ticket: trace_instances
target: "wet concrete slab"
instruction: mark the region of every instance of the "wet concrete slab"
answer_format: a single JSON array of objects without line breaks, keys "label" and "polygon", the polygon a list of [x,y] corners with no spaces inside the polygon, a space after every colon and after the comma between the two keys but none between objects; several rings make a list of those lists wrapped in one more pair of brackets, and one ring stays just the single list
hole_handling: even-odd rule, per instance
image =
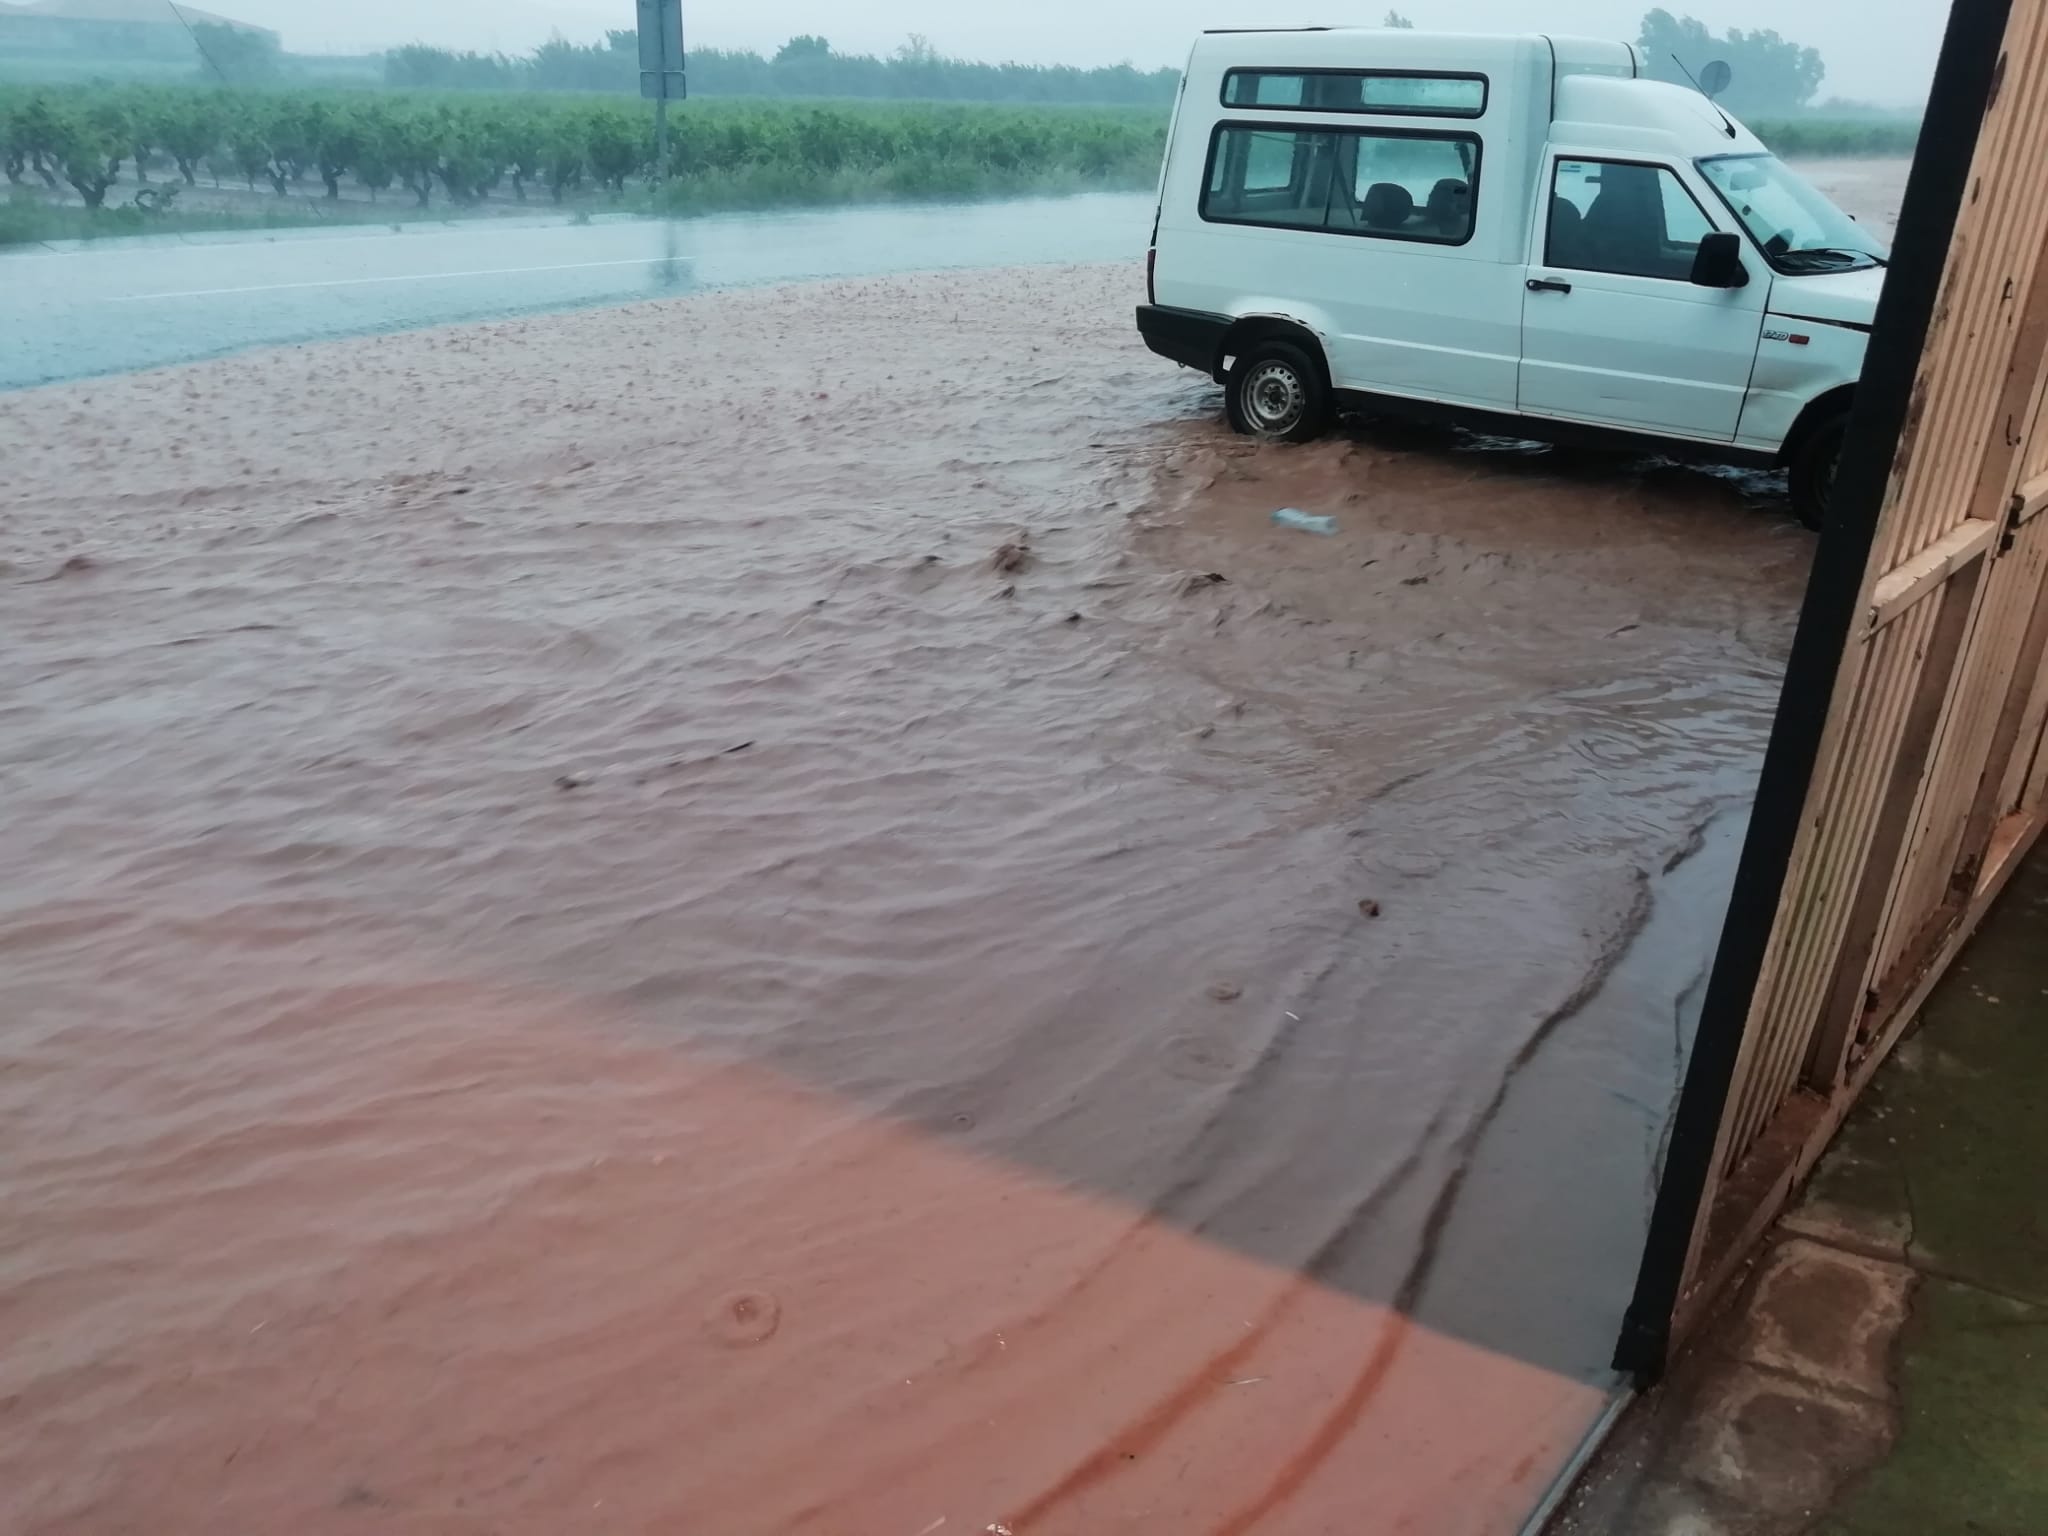
[{"label": "wet concrete slab", "polygon": [[1561,1536],[1920,1536],[1939,1531],[2031,1536],[2048,1523],[2048,1218],[2038,1191],[2048,1156],[2048,1123],[2038,1108],[2048,1076],[2048,851],[2038,849],[1858,1109],[1751,1271],[1737,1300],[1622,1423],[1552,1529]]}]

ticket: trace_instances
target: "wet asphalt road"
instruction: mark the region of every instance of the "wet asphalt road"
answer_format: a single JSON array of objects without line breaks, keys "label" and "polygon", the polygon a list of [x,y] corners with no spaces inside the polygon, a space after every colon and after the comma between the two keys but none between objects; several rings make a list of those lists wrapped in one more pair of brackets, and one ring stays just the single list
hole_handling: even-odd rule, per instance
[{"label": "wet asphalt road", "polygon": [[604,217],[580,226],[561,216],[369,230],[232,233],[44,247],[0,255],[0,390],[195,360],[251,348],[632,301],[686,291],[916,270],[1119,260],[1142,253],[1153,209],[1147,194],[1092,194],[959,205],[865,208],[663,221]]}]

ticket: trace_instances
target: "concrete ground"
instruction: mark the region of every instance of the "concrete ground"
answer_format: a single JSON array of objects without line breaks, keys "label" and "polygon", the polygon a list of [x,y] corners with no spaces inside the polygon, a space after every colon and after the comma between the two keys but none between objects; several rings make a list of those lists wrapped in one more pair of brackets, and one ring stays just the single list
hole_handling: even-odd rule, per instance
[{"label": "concrete ground", "polygon": [[2037,1536],[2048,1531],[2048,955],[2048,844],[2035,853],[1844,1129],[1799,1206],[1785,1218],[1730,1309],[1623,1422],[1552,1529],[1561,1536],[1933,1536]]}]

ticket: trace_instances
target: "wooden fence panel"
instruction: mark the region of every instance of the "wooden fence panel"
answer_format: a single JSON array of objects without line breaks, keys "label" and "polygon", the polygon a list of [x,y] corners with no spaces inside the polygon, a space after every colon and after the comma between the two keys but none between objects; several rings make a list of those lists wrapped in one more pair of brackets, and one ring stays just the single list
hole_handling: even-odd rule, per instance
[{"label": "wooden fence panel", "polygon": [[1616,1360],[1629,1370],[1657,1360],[1761,1235],[2033,839],[2048,801],[2048,90],[2048,0],[1957,0],[1908,202],[1899,255],[1912,280],[1888,283],[1852,438],[1895,445],[1881,494],[1869,454],[1846,515],[1869,519],[1825,535],[1764,777],[1765,783],[1706,1003],[1636,1293]]},{"label": "wooden fence panel", "polygon": [[1881,997],[1898,987],[1900,970],[1940,940],[1943,921],[1959,916],[1973,890],[1986,846],[1964,848],[1966,835],[1988,840],[1992,828],[1972,814],[1987,774],[2004,779],[2009,763],[1992,763],[1991,755],[2018,674],[2026,635],[2038,606],[2048,548],[2038,536],[2044,525],[2036,521],[2005,557],[1993,559],[1984,584],[1987,589],[1951,696],[1949,713],[1915,821],[1914,834],[1878,948],[1875,986]]}]

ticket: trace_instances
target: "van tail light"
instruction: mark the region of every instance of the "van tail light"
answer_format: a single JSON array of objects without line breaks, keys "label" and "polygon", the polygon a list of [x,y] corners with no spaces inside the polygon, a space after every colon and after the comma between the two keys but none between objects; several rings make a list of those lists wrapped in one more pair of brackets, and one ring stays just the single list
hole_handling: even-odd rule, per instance
[{"label": "van tail light", "polygon": [[1147,303],[1156,305],[1157,301],[1156,278],[1157,250],[1156,245],[1148,249],[1147,264]]}]

